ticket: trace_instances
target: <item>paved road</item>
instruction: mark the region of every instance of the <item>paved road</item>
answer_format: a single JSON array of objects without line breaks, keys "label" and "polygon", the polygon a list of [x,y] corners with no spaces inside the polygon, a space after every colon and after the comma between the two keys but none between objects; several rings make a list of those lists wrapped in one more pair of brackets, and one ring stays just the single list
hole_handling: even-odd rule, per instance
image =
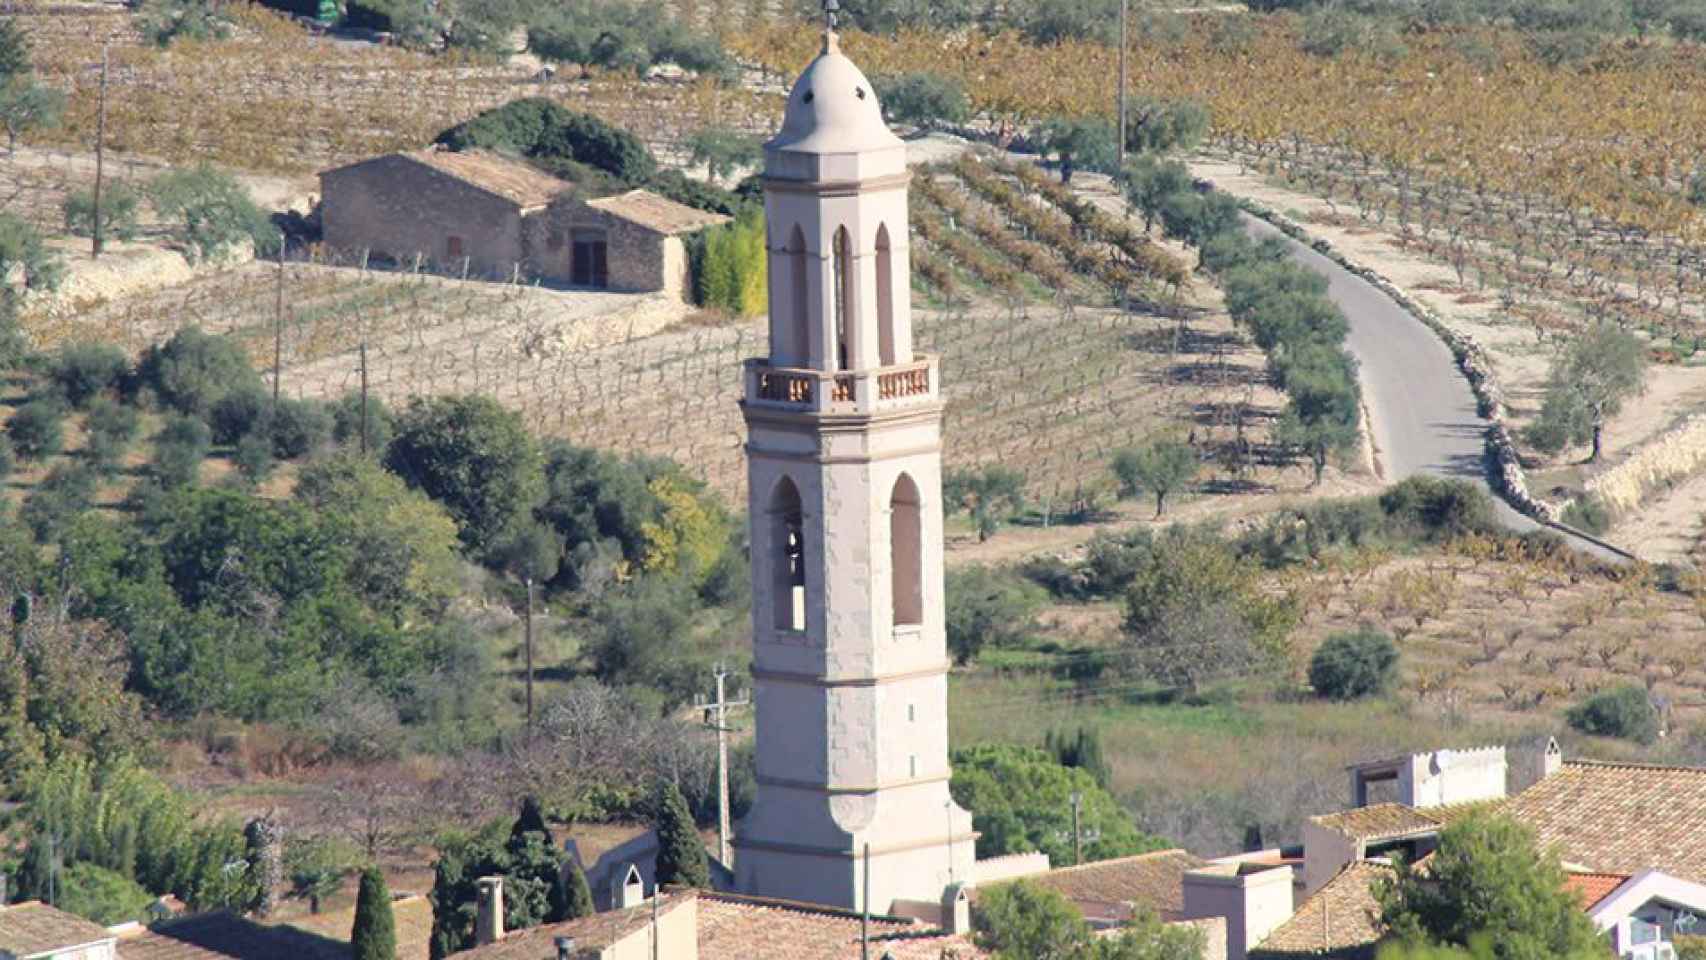
[{"label": "paved road", "polygon": [[[1475,397],[1448,347],[1427,327],[1370,284],[1304,244],[1287,238],[1294,259],[1329,279],[1329,296],[1341,307],[1349,322],[1348,348],[1360,364],[1359,376],[1370,415],[1372,435],[1384,480],[1391,483],[1419,474],[1470,479],[1486,488],[1485,437],[1491,423],[1479,415]],[[1522,533],[1542,527],[1494,494],[1496,514],[1506,526]],[[1577,548],[1603,560],[1619,561],[1623,558],[1588,540],[1555,530]],[[1275,226],[1246,214],[1247,228],[1254,237],[1284,236]]]}]

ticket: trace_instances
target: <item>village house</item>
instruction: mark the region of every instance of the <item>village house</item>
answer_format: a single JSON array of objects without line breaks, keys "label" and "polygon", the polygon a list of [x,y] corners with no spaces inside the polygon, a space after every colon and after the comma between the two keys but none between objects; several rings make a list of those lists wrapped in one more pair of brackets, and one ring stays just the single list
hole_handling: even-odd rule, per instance
[{"label": "village house", "polygon": [[[225,911],[214,911],[161,922],[146,928],[136,924],[113,928],[118,935],[116,960],[348,960],[355,911],[353,907],[301,917],[285,923],[263,923]],[[397,897],[392,902],[397,960],[428,960],[432,921],[431,902],[419,894]]]},{"label": "village house", "polygon": [[37,901],[27,901],[5,906],[0,896],[0,960],[114,960],[117,935],[93,922]]},{"label": "village house", "polygon": [[322,244],[347,263],[382,260],[459,275],[507,280],[538,280],[549,284],[633,293],[660,293],[683,299],[689,291],[688,259],[683,238],[729,218],[692,208],[642,189],[600,198],[583,197],[574,184],[549,175],[520,160],[479,149],[458,152],[436,147],[376,157],[320,173]]}]

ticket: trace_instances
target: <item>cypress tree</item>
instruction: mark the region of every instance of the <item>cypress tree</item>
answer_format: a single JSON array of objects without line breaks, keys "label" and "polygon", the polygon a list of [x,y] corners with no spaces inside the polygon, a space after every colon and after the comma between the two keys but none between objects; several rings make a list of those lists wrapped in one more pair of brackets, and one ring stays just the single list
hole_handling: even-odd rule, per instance
[{"label": "cypress tree", "polygon": [[660,886],[670,883],[706,889],[710,887],[708,856],[679,788],[669,780],[662,780],[654,800],[654,815],[659,849],[655,863],[656,881]]},{"label": "cypress tree", "polygon": [[570,858],[559,873],[551,895],[552,915],[549,922],[559,922],[587,916],[595,912],[589,884],[579,863]]},{"label": "cypress tree", "polygon": [[530,832],[545,834],[549,845],[549,833],[540,803],[534,796],[527,796],[523,800],[519,816],[512,828],[511,835],[512,840],[520,839]]},{"label": "cypress tree", "polygon": [[368,867],[361,875],[357,904],[351,935],[351,960],[395,960],[396,953],[395,923],[390,895],[382,875],[377,867]]}]

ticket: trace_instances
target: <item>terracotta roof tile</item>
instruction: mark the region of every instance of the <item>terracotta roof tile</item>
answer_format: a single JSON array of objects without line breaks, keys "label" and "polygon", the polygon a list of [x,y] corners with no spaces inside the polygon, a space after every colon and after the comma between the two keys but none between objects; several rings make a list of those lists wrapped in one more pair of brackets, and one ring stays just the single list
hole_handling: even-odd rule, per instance
[{"label": "terracotta roof tile", "polygon": [[[852,912],[806,904],[724,894],[703,894],[699,904],[699,960],[854,960],[860,956],[860,916]],[[946,934],[915,921],[889,917],[871,918],[872,956],[892,955],[897,960],[938,960],[946,955],[962,960],[981,960],[988,956],[966,937]]]},{"label": "terracotta roof tile", "polygon": [[665,235],[674,235],[728,222],[729,217],[690,207],[643,189],[637,189],[621,194],[587,201],[585,206],[620,218]]},{"label": "terracotta roof tile", "polygon": [[1442,821],[1426,812],[1396,803],[1382,803],[1321,816],[1311,817],[1309,822],[1336,831],[1345,836],[1367,841],[1406,836],[1438,829]]},{"label": "terracotta roof tile", "polygon": [[1533,828],[1542,846],[1557,845],[1562,859],[1594,871],[1631,874],[1649,866],[1696,883],[1706,882],[1706,828],[1706,769],[1569,760],[1555,772],[1507,802],[1503,811]]},{"label": "terracotta roof tile", "polygon": [[1566,875],[1564,884],[1565,888],[1576,895],[1583,910],[1589,910],[1614,891],[1629,879],[1628,874],[1570,873]]},{"label": "terracotta roof tile", "polygon": [[572,188],[572,184],[545,173],[522,161],[481,149],[458,151],[430,148],[402,155],[414,161],[524,207],[543,206],[559,194]]},{"label": "terracotta roof tile", "polygon": [[38,901],[27,901],[0,908],[0,950],[21,957],[112,939],[114,935],[103,927],[81,917],[60,910]]},{"label": "terracotta roof tile", "polygon": [[1023,878],[1057,891],[1079,904],[1135,903],[1154,910],[1167,920],[1177,919],[1183,910],[1182,879],[1185,872],[1205,865],[1206,861],[1179,848],[1057,869],[1027,878]]},{"label": "terracotta roof tile", "polygon": [[161,924],[138,936],[120,941],[117,954],[124,960],[349,960],[348,931],[341,937],[321,935],[287,925],[270,926],[222,912],[195,915]]},{"label": "terracotta roof tile", "polygon": [[[392,904],[395,927],[397,960],[428,960],[433,920],[431,901],[423,895],[414,895],[394,900]],[[354,906],[346,909],[302,917],[289,921],[288,925],[304,932],[334,940],[347,942],[354,925]]]},{"label": "terracotta roof tile", "polygon": [[[648,901],[637,907],[612,910],[556,924],[547,924],[510,932],[502,940],[457,954],[470,960],[557,960],[555,938],[559,936],[573,937],[577,956],[604,949],[651,924],[653,917],[652,903]],[[699,892],[692,890],[671,892],[667,889],[656,907],[660,917],[696,900]]]},{"label": "terracotta roof tile", "polygon": [[1359,861],[1348,866],[1301,905],[1291,918],[1271,932],[1251,954],[1251,958],[1325,955],[1354,956],[1372,952],[1372,947],[1382,934],[1378,920],[1381,911],[1372,891],[1373,880],[1392,872],[1388,865],[1367,861]]}]

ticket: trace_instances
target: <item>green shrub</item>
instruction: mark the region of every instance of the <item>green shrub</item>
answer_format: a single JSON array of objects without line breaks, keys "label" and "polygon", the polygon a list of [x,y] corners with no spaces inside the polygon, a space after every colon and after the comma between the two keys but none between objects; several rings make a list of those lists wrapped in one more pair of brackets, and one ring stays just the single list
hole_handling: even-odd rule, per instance
[{"label": "green shrub", "polygon": [[278,251],[281,239],[268,214],[255,203],[245,187],[231,175],[204,164],[191,169],[169,171],[155,178],[148,187],[153,207],[164,221],[178,221],[177,238],[191,261],[219,258],[246,242],[252,243],[256,257],[271,256]]},{"label": "green shrub", "polygon": [[38,461],[57,454],[62,448],[64,440],[63,422],[67,411],[56,398],[39,398],[30,401],[17,408],[7,422],[6,431],[14,452],[25,460]]},{"label": "green shrub", "polygon": [[943,477],[943,499],[945,511],[950,514],[962,511],[969,513],[977,529],[981,542],[998,533],[1001,523],[1009,519],[1024,506],[1025,475],[1018,470],[996,464],[975,468],[963,468],[950,471]]},{"label": "green shrub", "polygon": [[963,664],[973,661],[984,647],[1010,648],[1028,645],[1036,631],[1035,616],[1046,598],[1040,588],[1015,574],[985,566],[971,565],[949,571],[945,584],[945,613],[947,646],[957,662]]},{"label": "green shrub", "polygon": [[103,473],[112,471],[129,450],[140,432],[140,416],[133,407],[107,398],[100,398],[90,404],[86,421],[88,433],[86,451],[92,464]]},{"label": "green shrub", "polygon": [[211,432],[204,422],[192,416],[179,415],[171,418],[156,439],[152,472],[162,488],[171,489],[193,485],[197,482],[202,462],[208,454],[211,444]]},{"label": "green shrub", "polygon": [[139,7],[138,29],[145,40],[163,49],[179,39],[198,41],[224,39],[231,34],[231,20],[214,0],[146,0]]},{"label": "green shrub", "polygon": [[83,464],[62,463],[54,468],[27,498],[20,510],[20,520],[30,528],[37,540],[45,543],[56,541],[71,521],[91,506],[96,486],[96,476],[93,470]]},{"label": "green shrub", "polygon": [[1364,628],[1351,632],[1334,634],[1325,640],[1312,656],[1309,669],[1310,682],[1318,696],[1335,700],[1351,700],[1381,693],[1388,688],[1395,673],[1399,653],[1391,638],[1384,633],[1370,628]]},{"label": "green shrub", "polygon": [[[359,450],[362,441],[363,423],[361,394],[351,391],[331,404],[332,438],[338,445]],[[366,410],[367,451],[372,455],[381,454],[390,443],[395,431],[395,416],[380,398],[369,395]]]},{"label": "green shrub", "polygon": [[549,61],[630,71],[642,77],[655,65],[669,63],[690,71],[718,76],[733,76],[735,65],[713,35],[662,12],[656,5],[628,0],[582,0],[576,3],[550,6],[550,12],[528,27],[529,50]]},{"label": "green shrub", "polygon": [[1645,689],[1638,685],[1627,684],[1598,693],[1567,711],[1567,720],[1572,727],[1586,734],[1627,739],[1644,745],[1653,743],[1659,735],[1659,718]]},{"label": "green shrub", "polygon": [[114,346],[98,343],[78,343],[62,347],[52,365],[49,376],[72,407],[82,409],[94,398],[119,387],[130,370],[128,361],[123,351]]},{"label": "green shrub", "polygon": [[282,398],[268,422],[274,455],[281,459],[296,459],[307,455],[325,446],[330,440],[333,428],[333,418],[326,405],[317,401]]},{"label": "green shrub", "polygon": [[1140,832],[1121,805],[1101,787],[1089,770],[1063,766],[1042,750],[1009,744],[987,744],[953,751],[952,798],[973,815],[973,828],[980,832],[976,849],[979,859],[1036,850],[1048,854],[1052,864],[1069,865],[1074,861],[1072,793],[1080,794],[1083,859],[1087,862],[1126,856],[1161,848],[1161,840]]},{"label": "green shrub", "polygon": [[737,222],[704,230],[696,239],[690,257],[698,303],[703,306],[724,310],[737,316],[754,316],[764,312],[768,305],[766,230],[763,213],[754,209]]},{"label": "green shrub", "polygon": [[872,77],[880,105],[890,122],[926,129],[964,124],[971,118],[970,100],[963,85],[957,78],[935,73],[921,72]]},{"label": "green shrub", "polygon": [[207,416],[218,402],[231,393],[262,391],[261,379],[238,343],[228,337],[205,333],[194,326],[181,330],[165,343],[151,347],[143,354],[131,385],[132,393],[139,394],[143,389],[151,390],[160,402],[181,413]]},{"label": "green shrub", "polygon": [[232,462],[245,480],[251,484],[258,484],[264,481],[276,467],[276,462],[273,452],[273,444],[270,438],[263,433],[257,431],[243,436],[236,444],[232,453]]},{"label": "green shrub", "polygon": [[146,911],[154,898],[134,880],[116,871],[86,862],[74,862],[59,876],[57,908],[85,918],[103,926],[146,920]]},{"label": "green shrub", "polygon": [[270,392],[257,381],[227,393],[212,405],[208,419],[213,442],[223,446],[233,445],[252,432],[260,432],[268,417],[272,403]]},{"label": "green shrub", "polygon": [[762,147],[758,139],[740,130],[724,126],[702,128],[689,137],[685,145],[690,152],[689,162],[694,165],[705,164],[712,184],[721,183],[743,167],[757,166],[763,162]]},{"label": "green shrub", "polygon": [[[101,197],[101,222],[104,239],[133,240],[137,234],[141,194],[124,183],[113,183],[106,186]],[[94,234],[95,204],[92,190],[79,190],[68,195],[62,206],[67,231],[77,236],[90,237]]]},{"label": "green shrub", "polygon": [[16,467],[16,456],[13,450],[12,444],[8,436],[0,434],[0,484],[4,483],[10,478]]},{"label": "green shrub", "polygon": [[1379,499],[1380,506],[1399,530],[1426,542],[1441,543],[1469,534],[1483,534],[1500,529],[1493,513],[1492,497],[1481,487],[1467,480],[1447,479],[1419,475],[1407,479],[1382,494]]},{"label": "green shrub", "polygon": [[656,160],[639,138],[592,115],[572,112],[545,98],[525,98],[488,111],[441,133],[436,141],[458,151],[478,147],[540,159],[566,159],[596,167],[629,184],[642,184],[657,172]]},{"label": "green shrub", "polygon": [[1563,523],[1595,535],[1601,535],[1610,527],[1613,518],[1609,507],[1602,498],[1594,494],[1588,494],[1571,502],[1564,511],[1561,518]]}]

